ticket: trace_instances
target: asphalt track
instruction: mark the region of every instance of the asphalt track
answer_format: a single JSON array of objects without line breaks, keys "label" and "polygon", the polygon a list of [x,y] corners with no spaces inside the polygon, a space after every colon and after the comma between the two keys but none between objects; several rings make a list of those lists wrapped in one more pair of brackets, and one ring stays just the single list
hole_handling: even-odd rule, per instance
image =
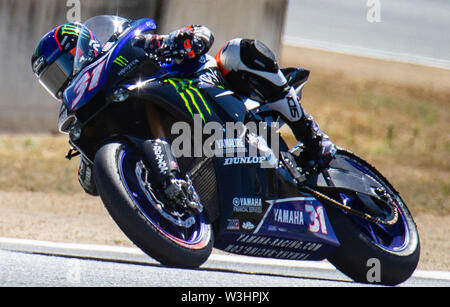
[{"label": "asphalt track", "polygon": [[[450,69],[450,1],[446,0],[343,0],[289,0],[284,42],[288,44],[339,52],[420,64]],[[374,9],[378,10],[377,16]]]},{"label": "asphalt track", "polygon": [[[253,287],[351,287],[371,286],[355,283],[334,269],[332,265],[326,262],[289,261],[214,254],[210,258],[200,269],[194,270],[168,268],[161,265],[137,249],[132,248],[92,245],[70,244],[0,238],[0,287],[218,287],[222,288]],[[405,287],[450,287],[450,272],[424,271],[416,271],[412,277],[400,286]]]}]

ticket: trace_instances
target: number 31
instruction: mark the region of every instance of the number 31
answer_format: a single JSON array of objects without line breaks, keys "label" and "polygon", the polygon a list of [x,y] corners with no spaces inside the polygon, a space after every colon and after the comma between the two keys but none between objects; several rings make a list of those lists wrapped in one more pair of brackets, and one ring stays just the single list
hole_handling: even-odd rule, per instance
[{"label": "number 31", "polygon": [[94,89],[98,86],[100,79],[101,74],[103,70],[106,60],[99,64],[92,70],[92,74],[88,71],[83,75],[75,86],[73,92],[77,94],[76,98],[72,102],[72,110],[79,103],[84,94],[85,94],[86,90],[90,91]]},{"label": "number 31", "polygon": [[318,206],[317,209],[312,205],[307,204],[306,206],[305,204],[305,211],[309,213],[310,213],[310,218],[309,231],[315,233],[319,232],[319,231],[323,234],[328,234],[327,230],[325,216],[324,208],[322,206]]}]

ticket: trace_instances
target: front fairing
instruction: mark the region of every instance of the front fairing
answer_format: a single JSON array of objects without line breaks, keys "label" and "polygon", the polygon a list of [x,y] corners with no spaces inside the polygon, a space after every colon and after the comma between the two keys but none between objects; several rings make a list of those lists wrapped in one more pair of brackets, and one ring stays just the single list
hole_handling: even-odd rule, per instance
[{"label": "front fairing", "polygon": [[131,22],[129,27],[119,36],[115,39],[109,41],[103,45],[102,52],[94,59],[90,61],[88,65],[82,64],[80,71],[63,93],[63,100],[69,111],[76,111],[83,107],[97,95],[102,92],[104,93],[109,91],[117,85],[124,78],[126,74],[134,70],[148,58],[144,50],[140,48],[132,46],[132,40],[137,34],[154,30],[157,27],[152,19],[142,19]]}]

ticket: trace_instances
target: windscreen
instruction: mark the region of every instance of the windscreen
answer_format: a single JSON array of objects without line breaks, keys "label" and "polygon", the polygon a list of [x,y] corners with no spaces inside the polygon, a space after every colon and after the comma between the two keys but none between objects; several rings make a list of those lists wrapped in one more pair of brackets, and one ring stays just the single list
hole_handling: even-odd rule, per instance
[{"label": "windscreen", "polygon": [[130,25],[128,20],[117,16],[107,15],[102,15],[100,16],[96,16],[86,21],[79,30],[74,62],[74,74],[76,74],[89,64],[101,53],[102,47],[107,42],[115,35],[119,35]]}]

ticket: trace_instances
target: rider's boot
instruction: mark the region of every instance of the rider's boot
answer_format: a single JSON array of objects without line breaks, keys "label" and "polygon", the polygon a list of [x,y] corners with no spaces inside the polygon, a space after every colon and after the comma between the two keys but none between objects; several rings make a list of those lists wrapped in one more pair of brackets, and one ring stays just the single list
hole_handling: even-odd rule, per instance
[{"label": "rider's boot", "polygon": [[294,88],[287,86],[283,91],[282,98],[271,102],[261,107],[261,110],[274,110],[281,114],[291,129],[296,139],[303,144],[304,149],[302,155],[302,159],[316,163],[321,167],[327,166],[336,153],[337,149],[333,142],[330,140],[329,136],[323,133],[319,128],[313,117],[307,114],[302,107]]},{"label": "rider's boot", "polygon": [[329,136],[323,133],[319,128],[313,117],[304,113],[304,115],[300,121],[290,123],[290,126],[297,140],[304,144],[305,149],[302,153],[302,158],[308,161],[312,161],[316,163],[321,167],[327,166],[331,161],[337,152],[337,148],[334,143],[330,140]]}]

